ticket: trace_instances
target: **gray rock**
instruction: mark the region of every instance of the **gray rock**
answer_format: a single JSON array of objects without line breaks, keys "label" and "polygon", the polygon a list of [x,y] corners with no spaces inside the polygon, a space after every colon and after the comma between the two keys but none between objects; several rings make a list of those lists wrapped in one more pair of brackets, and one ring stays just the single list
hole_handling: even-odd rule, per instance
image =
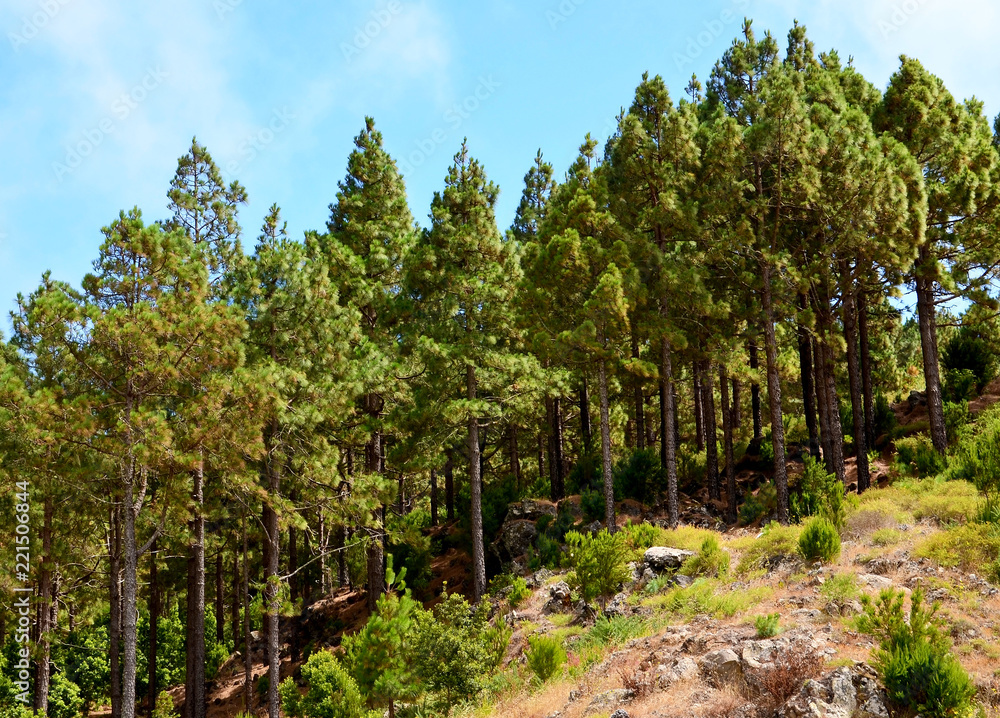
[{"label": "gray rock", "polygon": [[626,710],[622,709],[616,709],[608,718],[630,718],[630,714]]},{"label": "gray rock", "polygon": [[570,601],[571,590],[568,584],[563,580],[549,586],[549,592],[550,598],[558,600],[568,605]]},{"label": "gray rock", "polygon": [[535,521],[543,515],[547,515],[554,518],[557,514],[557,506],[551,503],[530,499],[529,499],[509,505],[506,521],[527,520]]},{"label": "gray rock", "polygon": [[608,618],[615,617],[624,616],[630,613],[627,603],[627,594],[623,593],[618,593],[610,600],[605,608],[604,613]]},{"label": "gray rock", "polygon": [[684,550],[670,547],[651,547],[644,552],[644,563],[654,571],[679,568],[686,559],[694,555],[694,552]]},{"label": "gray rock", "polygon": [[586,716],[615,709],[621,704],[629,701],[634,698],[634,692],[627,689],[613,689],[595,695],[588,705],[583,715]]},{"label": "gray rock", "polygon": [[822,617],[822,612],[816,609],[806,608],[800,608],[802,609],[797,609],[791,612],[791,616],[794,618],[812,620]]},{"label": "gray rock", "polygon": [[715,685],[720,686],[734,682],[743,676],[743,668],[738,655],[732,650],[727,648],[711,652],[703,656],[698,662],[701,669]]},{"label": "gray rock", "polygon": [[527,551],[528,547],[532,545],[538,534],[535,522],[524,520],[505,523],[501,528],[499,538],[490,546],[502,561],[506,561],[522,555]]},{"label": "gray rock", "polygon": [[880,575],[872,574],[860,574],[858,578],[859,583],[869,588],[879,591],[890,588],[894,585],[890,579]]},{"label": "gray rock", "polygon": [[678,586],[683,588],[689,587],[693,583],[693,579],[691,577],[684,575],[678,574],[674,576],[674,583]]},{"label": "gray rock", "polygon": [[843,667],[837,669],[817,680],[807,680],[798,693],[787,701],[782,712],[785,718],[816,718],[820,716],[827,718],[888,718],[884,692],[873,679],[859,672]]},{"label": "gray rock", "polygon": [[698,666],[692,658],[686,656],[679,658],[671,668],[666,665],[661,665],[656,668],[657,675],[656,680],[657,686],[661,689],[667,689],[676,682],[696,678],[699,672]]},{"label": "gray rock", "polygon": [[600,521],[595,521],[583,527],[582,533],[597,534],[604,528]]}]

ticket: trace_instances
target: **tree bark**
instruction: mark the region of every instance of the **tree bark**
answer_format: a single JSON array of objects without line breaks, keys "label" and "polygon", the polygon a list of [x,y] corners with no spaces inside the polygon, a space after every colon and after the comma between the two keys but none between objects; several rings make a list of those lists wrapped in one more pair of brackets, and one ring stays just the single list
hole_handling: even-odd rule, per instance
[{"label": "tree bark", "polygon": [[820,435],[820,442],[822,449],[822,455],[825,467],[828,473],[834,473],[833,454],[831,439],[831,423],[825,377],[825,362],[822,350],[822,342],[817,338],[812,341],[812,352],[814,365],[815,393],[817,401]]},{"label": "tree bark", "polygon": [[833,362],[833,352],[831,348],[833,325],[832,312],[828,298],[824,297],[821,301],[818,314],[822,323],[822,334],[817,346],[822,356],[824,386],[826,394],[827,410],[830,432],[830,440],[831,460],[834,473],[841,483],[846,483],[846,473],[843,450],[843,437]]},{"label": "tree bark", "polygon": [[603,481],[605,500],[605,523],[609,533],[615,533],[617,529],[615,514],[614,493],[612,470],[608,386],[606,371],[606,362],[602,359],[598,364],[599,379],[600,413]]},{"label": "tree bark", "polygon": [[189,523],[193,542],[188,546],[187,579],[186,655],[187,663],[185,686],[185,718],[204,718],[206,706],[205,661],[205,561],[204,476],[203,465],[200,461],[192,474],[192,488],[193,516]]},{"label": "tree bark", "polygon": [[[814,457],[819,457],[819,439],[817,427],[816,409],[814,399],[813,368],[811,341],[808,328],[799,323],[797,328],[800,376],[805,416],[809,440],[809,446],[810,454]],[[806,296],[799,294],[799,306],[802,311],[806,309]]]},{"label": "tree bark", "polygon": [[280,682],[280,641],[279,626],[280,604],[280,539],[278,514],[271,502],[279,501],[281,486],[281,472],[279,464],[274,455],[273,441],[277,434],[277,427],[272,425],[265,446],[266,455],[265,468],[269,501],[265,501],[263,509],[263,526],[266,544],[268,548],[266,555],[264,599],[266,626],[266,655],[268,667],[268,679],[267,704],[269,718],[279,718],[280,700],[277,690]]},{"label": "tree bark", "polygon": [[704,426],[704,405],[703,407],[704,394],[702,386],[700,363],[696,360],[692,365],[694,409],[694,413],[696,432],[696,448],[699,453],[706,449]]},{"label": "tree bark", "polygon": [[[373,514],[375,529],[370,532],[367,554],[367,604],[369,612],[373,614],[376,609],[378,599],[384,592],[385,575],[384,566],[384,546],[378,528],[382,525],[380,521],[380,513],[377,509]],[[374,430],[366,448],[366,471],[370,474],[378,473],[381,466],[381,436],[379,430]]]},{"label": "tree bark", "polygon": [[706,361],[703,365],[701,380],[703,420],[706,452],[706,481],[710,500],[721,500],[721,487],[719,479],[718,448],[717,425],[715,408],[713,372],[711,361]]},{"label": "tree bark", "polygon": [[252,669],[250,601],[248,553],[248,537],[246,525],[246,518],[244,515],[242,530],[242,568],[243,628],[244,649],[243,653],[244,673],[244,683],[243,687],[244,707],[245,712],[249,714],[253,711]]},{"label": "tree bark", "polygon": [[53,585],[52,566],[52,540],[53,502],[50,495],[46,494],[43,503],[42,549],[38,583],[39,612],[34,705],[36,715],[47,715],[50,678],[50,665],[51,647],[50,634],[52,630]]},{"label": "tree bark", "polygon": [[[123,582],[121,615],[123,648],[121,688],[121,718],[134,718],[136,705],[138,584],[137,579],[138,557],[138,548],[136,542],[136,521],[142,499],[133,494],[134,484],[129,480],[125,487],[123,561]],[[134,476],[134,468],[130,473]]]},{"label": "tree bark", "polygon": [[224,644],[225,625],[224,618],[225,606],[224,597],[223,564],[223,550],[221,547],[216,557],[216,589],[215,593],[216,635],[216,642],[219,644]]},{"label": "tree bark", "polygon": [[234,547],[230,609],[231,634],[233,639],[233,652],[237,651],[240,644],[240,581],[238,548]]},{"label": "tree bark", "polygon": [[561,407],[561,401],[560,397],[555,397],[552,402],[553,409],[551,430],[553,451],[552,457],[554,482],[553,489],[553,500],[557,501],[565,497],[565,484],[563,450],[562,414]]},{"label": "tree bark", "polygon": [[[759,447],[763,438],[762,431],[762,418],[760,396],[760,386],[758,381],[751,381],[751,409],[753,428],[753,441],[755,446]],[[758,347],[755,340],[751,340],[748,345],[749,361],[750,369],[756,373],[759,368]]]},{"label": "tree bark", "polygon": [[454,521],[455,517],[455,500],[454,477],[454,464],[451,450],[446,452],[446,461],[444,469],[445,476],[446,514],[448,522]]},{"label": "tree bark", "polygon": [[933,280],[926,276],[932,265],[933,260],[925,244],[919,251],[916,286],[918,322],[920,331],[922,355],[931,437],[934,448],[943,455],[947,448],[947,435],[944,421],[936,327],[936,317],[933,292]]},{"label": "tree bark", "polygon": [[731,383],[732,387],[732,419],[734,429],[739,429],[742,424],[741,399],[742,387],[740,380],[733,378]]},{"label": "tree bark", "polygon": [[508,432],[509,462],[510,466],[510,471],[514,478],[516,486],[520,488],[522,479],[521,472],[518,442],[518,430],[516,425],[510,425]]},{"label": "tree bark", "polygon": [[729,380],[725,366],[720,364],[719,373],[721,406],[724,442],[724,451],[726,482],[727,508],[726,517],[728,523],[733,524],[737,522],[737,505],[735,468],[734,464],[733,417],[730,404],[729,385]]},{"label": "tree bark", "polygon": [[774,480],[777,496],[777,516],[779,523],[787,525],[789,521],[789,504],[784,434],[782,415],[780,378],[778,366],[778,354],[774,323],[775,316],[772,299],[771,272],[770,260],[765,259],[762,264],[762,302],[764,313],[765,335],[765,349],[768,385],[768,393],[772,430],[772,446],[774,454]]},{"label": "tree bark", "polygon": [[861,493],[870,487],[870,478],[867,454],[867,439],[865,431],[864,408],[862,394],[862,383],[859,365],[855,293],[854,285],[847,263],[843,262],[841,266],[841,273],[845,280],[842,289],[842,319],[846,344],[848,370],[852,409],[855,454],[857,471],[857,492]]},{"label": "tree bark", "polygon": [[436,470],[432,468],[430,471],[430,501],[431,523],[432,526],[438,526],[438,491]]},{"label": "tree bark", "polygon": [[584,376],[579,387],[579,396],[581,431],[582,439],[585,453],[589,454],[592,449],[592,432],[590,416],[589,395],[589,390],[586,376]]},{"label": "tree bark", "polygon": [[157,677],[158,661],[158,637],[157,633],[158,619],[160,615],[160,603],[157,560],[157,542],[155,541],[151,544],[150,553],[148,609],[149,613],[149,631],[148,672],[148,688],[147,695],[149,715],[152,717],[158,695]]},{"label": "tree bark", "polygon": [[870,347],[868,305],[867,291],[863,283],[859,283],[857,294],[857,305],[862,386],[865,420],[865,435],[870,448],[874,448],[877,439],[874,426],[874,404]]},{"label": "tree bark", "polygon": [[[634,414],[636,434],[635,449],[641,450],[646,448],[646,434],[644,393],[640,377],[632,376],[633,390]],[[636,360],[640,359],[638,337],[633,329],[630,333],[632,358]]]},{"label": "tree bark", "polygon": [[[480,453],[478,417],[471,415],[468,420],[468,443],[470,468],[471,526],[472,533],[474,602],[478,603],[486,592],[486,579],[482,507],[482,478],[480,472]],[[467,398],[472,402],[477,398],[477,383],[475,367],[468,365],[466,375]]]},{"label": "tree bark", "polygon": [[660,343],[660,386],[661,408],[661,460],[666,471],[667,481],[668,520],[671,528],[675,528],[679,522],[678,491],[675,433],[673,429],[676,425],[676,404],[674,400],[674,390],[672,373],[671,350],[669,339],[663,336]]},{"label": "tree bark", "polygon": [[112,718],[120,718],[122,713],[121,657],[122,602],[122,573],[121,556],[122,506],[117,501],[111,508],[111,531],[109,545],[110,598],[109,617],[109,645],[110,681]]}]

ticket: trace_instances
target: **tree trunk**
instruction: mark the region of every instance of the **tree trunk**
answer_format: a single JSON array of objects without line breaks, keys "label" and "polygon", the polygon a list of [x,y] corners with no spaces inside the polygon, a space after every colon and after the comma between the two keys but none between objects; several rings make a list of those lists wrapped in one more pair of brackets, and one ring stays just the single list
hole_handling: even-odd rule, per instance
[{"label": "tree trunk", "polygon": [[253,712],[253,707],[251,638],[250,596],[249,585],[248,548],[248,537],[246,525],[246,519],[244,515],[242,530],[242,576],[243,584],[242,588],[243,608],[243,643],[244,683],[243,687],[244,711],[249,714]]},{"label": "tree trunk", "polygon": [[432,468],[430,471],[430,501],[431,523],[432,526],[438,526],[438,496],[437,477],[436,470]]},{"label": "tree trunk", "polygon": [[122,576],[121,555],[122,507],[120,503],[114,503],[111,512],[111,532],[109,544],[109,569],[110,573],[109,642],[110,681],[112,718],[120,718],[122,713],[121,660]]},{"label": "tree trunk", "polygon": [[133,483],[128,481],[125,488],[124,522],[123,581],[121,618],[123,651],[122,662],[122,684],[121,711],[122,718],[134,718],[136,705],[138,583],[137,579],[138,555],[136,540],[136,520],[142,498],[133,495]]},{"label": "tree trunk", "polygon": [[[375,527],[370,533],[367,554],[367,604],[369,612],[373,614],[376,609],[378,599],[384,592],[385,577],[384,564],[384,548],[379,529],[385,527],[380,521],[380,513],[377,509],[373,514]],[[381,435],[379,431],[374,430],[366,448],[366,471],[370,474],[378,473],[381,466]]]},{"label": "tree trunk", "polygon": [[841,262],[841,271],[844,281],[842,292],[842,319],[846,344],[848,370],[852,409],[855,454],[857,471],[857,492],[861,493],[870,487],[870,478],[867,451],[867,439],[865,431],[865,423],[861,376],[859,363],[858,348],[855,293],[854,285],[846,262]]},{"label": "tree trunk", "polygon": [[579,390],[579,397],[581,430],[582,440],[584,447],[584,453],[590,454],[592,447],[592,434],[589,405],[589,390],[586,375],[582,379]]},{"label": "tree trunk", "polygon": [[679,519],[677,474],[675,433],[672,429],[677,425],[671,358],[671,346],[668,338],[664,336],[661,340],[660,373],[661,395],[661,460],[666,471],[667,481],[668,520],[671,528],[676,528]]},{"label": "tree trunk", "polygon": [[735,524],[737,520],[737,504],[733,436],[733,418],[730,404],[729,387],[729,380],[725,366],[720,364],[719,374],[721,406],[724,443],[724,453],[726,480],[727,510],[726,515],[728,523]]},{"label": "tree trunk", "polygon": [[239,623],[240,617],[240,580],[238,550],[234,547],[233,567],[231,593],[230,610],[231,635],[233,639],[233,652],[237,651],[240,644],[240,627]]},{"label": "tree trunk", "polygon": [[867,291],[863,283],[859,283],[857,294],[857,305],[861,368],[862,388],[865,418],[865,434],[869,448],[874,448],[877,439],[874,426],[874,403],[868,319],[869,320]]},{"label": "tree trunk", "polygon": [[[645,403],[644,400],[644,393],[641,378],[637,376],[632,377],[633,389],[634,417],[635,421],[636,436],[635,449],[641,450],[646,448]],[[632,358],[637,361],[640,357],[638,338],[634,330],[630,332],[631,336],[631,346]]]},{"label": "tree trunk", "polygon": [[446,452],[446,461],[444,469],[445,476],[446,512],[447,520],[450,522],[455,520],[455,500],[454,477],[454,464],[451,450]]},{"label": "tree trunk", "polygon": [[280,682],[280,645],[279,622],[281,598],[280,593],[280,547],[279,516],[272,503],[279,501],[281,486],[281,470],[274,456],[273,437],[277,436],[277,429],[272,424],[269,440],[265,442],[266,457],[265,462],[268,496],[263,508],[263,526],[267,548],[266,556],[264,598],[266,630],[266,656],[268,668],[268,680],[267,705],[269,718],[280,718],[279,714],[280,702],[277,690]]},{"label": "tree trunk", "polygon": [[[486,578],[482,508],[482,483],[480,471],[480,453],[478,417],[473,415],[468,418],[468,438],[470,477],[472,549],[473,566],[474,602],[478,603],[486,592]],[[471,403],[477,398],[477,384],[475,368],[470,364],[467,368],[466,379],[467,397]]]},{"label": "tree trunk", "polygon": [[777,517],[780,524],[789,524],[789,503],[782,414],[780,378],[778,364],[778,352],[774,324],[774,310],[772,301],[771,268],[769,260],[764,259],[762,270],[762,302],[764,313],[765,335],[765,349],[768,385],[768,392],[772,431],[772,446],[774,454],[774,480],[777,496]]},{"label": "tree trunk", "polygon": [[[751,382],[751,408],[753,428],[753,442],[754,446],[759,447],[763,438],[762,433],[762,420],[760,396],[760,386],[758,381],[755,380]],[[759,368],[758,347],[755,340],[751,340],[748,345],[749,361],[750,369],[756,373]]]},{"label": "tree trunk", "polygon": [[516,486],[521,487],[521,482],[522,478],[521,473],[518,440],[518,431],[516,425],[510,425],[508,432],[509,462],[510,466],[510,471],[514,478]]},{"label": "tree trunk", "polygon": [[298,578],[295,572],[299,565],[298,554],[298,538],[297,533],[294,527],[289,526],[288,531],[288,559],[287,569],[290,599],[293,603],[300,597],[300,588]]},{"label": "tree trunk", "polygon": [[151,544],[150,553],[148,609],[149,613],[149,635],[148,670],[148,688],[147,695],[149,715],[152,717],[158,695],[157,677],[158,659],[158,637],[157,633],[158,619],[160,615],[160,603],[157,560],[157,542],[155,541]]},{"label": "tree trunk", "polygon": [[52,621],[53,591],[52,560],[52,540],[53,502],[51,496],[46,494],[43,503],[42,549],[38,583],[39,612],[34,705],[36,715],[47,715],[50,678],[50,661],[51,649],[50,634],[53,628]]},{"label": "tree trunk", "polygon": [[[809,440],[810,454],[814,457],[819,456],[819,440],[817,428],[816,410],[814,401],[813,364],[811,348],[811,340],[808,329],[800,323],[797,327],[800,375],[805,416]],[[806,309],[806,296],[799,294],[799,306],[802,311]]]},{"label": "tree trunk", "polygon": [[615,515],[614,493],[611,458],[611,446],[609,408],[608,387],[606,372],[606,363],[603,359],[598,362],[599,377],[600,413],[603,481],[605,500],[605,523],[609,533],[615,533],[617,529]]},{"label": "tree trunk", "polygon": [[553,459],[555,483],[553,487],[553,500],[557,501],[565,497],[565,484],[563,450],[562,414],[561,407],[561,400],[558,396],[552,400],[553,410],[553,423],[551,427],[553,446]]},{"label": "tree trunk", "polygon": [[933,261],[925,244],[920,249],[918,262],[916,285],[918,321],[920,333],[925,385],[932,443],[939,453],[944,454],[947,448],[947,437],[943,411],[936,326],[936,318],[933,291],[933,280],[925,275],[931,268]]},{"label": "tree trunk", "polygon": [[715,408],[713,372],[711,361],[705,361],[701,377],[703,419],[706,453],[706,480],[710,500],[721,500],[721,487],[719,479],[718,449],[717,425]]},{"label": "tree trunk", "polygon": [[704,395],[701,376],[700,363],[696,360],[692,365],[693,389],[693,401],[696,433],[696,448],[699,453],[706,449],[704,429],[704,410],[703,401]]},{"label": "tree trunk", "polygon": [[224,613],[225,609],[224,594],[223,569],[223,551],[221,547],[216,557],[216,590],[215,594],[216,634],[216,642],[219,644],[224,644]]},{"label": "tree trunk", "polygon": [[204,718],[206,706],[205,661],[205,559],[204,478],[203,465],[200,461],[192,474],[192,488],[193,516],[189,523],[192,541],[188,548],[187,575],[187,589],[186,652],[187,665],[185,685],[185,718]]},{"label": "tree trunk", "polygon": [[836,387],[833,352],[831,348],[833,333],[833,322],[829,299],[824,297],[821,301],[818,314],[822,323],[822,334],[820,340],[817,344],[817,349],[821,352],[823,361],[823,379],[825,387],[830,439],[831,460],[834,474],[844,484],[846,480],[846,473],[843,450],[843,434],[840,418],[839,403]]},{"label": "tree trunk", "polygon": [[554,404],[552,396],[545,396],[545,408],[546,414],[544,435],[545,433],[545,458],[548,469],[550,492],[550,498],[554,500],[558,500],[558,481],[556,473],[557,469],[555,457],[555,440],[553,428],[554,424]]},{"label": "tree trunk", "polygon": [[732,387],[732,419],[734,430],[739,429],[742,425],[741,399],[742,385],[739,379],[733,378],[731,383]]},{"label": "tree trunk", "polygon": [[832,432],[825,376],[826,376],[824,354],[822,350],[822,343],[818,337],[812,341],[812,351],[814,363],[815,391],[817,402],[822,453],[825,468],[828,473],[834,473],[833,458],[834,454],[831,439]]}]

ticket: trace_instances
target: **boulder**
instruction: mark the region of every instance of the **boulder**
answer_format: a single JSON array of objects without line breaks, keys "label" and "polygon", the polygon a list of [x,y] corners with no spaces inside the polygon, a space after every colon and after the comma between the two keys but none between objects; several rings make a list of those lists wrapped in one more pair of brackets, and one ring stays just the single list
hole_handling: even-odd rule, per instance
[{"label": "boulder", "polygon": [[550,502],[532,499],[527,499],[509,505],[506,521],[511,521],[526,520],[537,521],[541,516],[546,515],[556,518],[557,513],[557,509],[556,505]]},{"label": "boulder", "polygon": [[651,547],[644,552],[644,561],[647,566],[654,571],[671,570],[679,568],[686,559],[694,555],[694,552],[684,550],[670,547]]},{"label": "boulder", "polygon": [[502,561],[506,562],[524,554],[536,539],[538,532],[534,522],[525,520],[504,523],[501,527],[498,538],[491,546],[494,552]]},{"label": "boulder", "polygon": [[880,591],[885,589],[892,588],[892,581],[888,578],[884,576],[873,574],[862,574],[858,576],[858,580],[862,585],[875,590]]},{"label": "boulder", "polygon": [[634,698],[634,692],[627,689],[613,689],[595,695],[588,705],[583,715],[587,716],[608,711],[615,709],[621,704],[629,701]]},{"label": "boulder", "polygon": [[600,532],[604,527],[600,521],[595,521],[587,525],[582,528],[581,533],[588,534],[596,534]]},{"label": "boulder", "polygon": [[732,650],[727,648],[708,653],[699,660],[699,666],[711,683],[719,687],[736,681],[743,676],[743,668],[738,655]]},{"label": "boulder", "polygon": [[605,616],[610,618],[628,615],[630,612],[627,603],[627,595],[624,593],[618,593],[607,604],[604,611]]},{"label": "boulder", "polygon": [[841,667],[827,674],[818,680],[807,680],[798,692],[787,701],[781,713],[787,718],[814,718],[818,716],[829,718],[888,718],[888,711],[885,704],[885,693],[874,680],[858,671],[852,671],[846,667]]},{"label": "boulder", "polygon": [[630,714],[624,709],[616,709],[608,718],[630,718]]},{"label": "boulder", "polygon": [[557,503],[557,513],[569,513],[574,519],[579,520],[583,518],[582,504],[580,495],[575,495],[564,498]]}]

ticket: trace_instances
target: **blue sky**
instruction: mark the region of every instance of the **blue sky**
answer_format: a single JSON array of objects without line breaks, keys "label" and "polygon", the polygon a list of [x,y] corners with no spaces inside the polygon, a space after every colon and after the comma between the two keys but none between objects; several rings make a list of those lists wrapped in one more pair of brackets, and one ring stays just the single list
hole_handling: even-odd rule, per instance
[{"label": "blue sky", "polygon": [[985,0],[819,0],[715,0],[700,3],[587,0],[480,0],[474,3],[423,0],[280,2],[273,0],[181,0],[129,3],[102,0],[0,0],[0,311],[12,309],[16,293],[32,291],[44,270],[77,285],[96,255],[102,228],[123,209],[139,206],[149,220],[166,217],[166,192],[178,159],[196,134],[226,174],[246,185],[251,202],[241,210],[245,246],[252,248],[267,206],[280,204],[293,236],[324,227],[349,151],[366,114],[374,115],[389,150],[403,168],[413,215],[425,224],[430,201],[464,135],[501,191],[497,221],[508,227],[519,198],[523,176],[540,147],[562,177],[587,131],[605,140],[645,70],[664,77],[676,101],[692,72],[704,79],[749,15],[758,33],[770,28],[782,46],[794,18],[806,24],[818,50],[836,48],[878,86],[883,88],[903,53],[918,57],[960,97],[979,96],[991,118],[1000,108],[1000,54],[995,52],[1000,10]]}]

